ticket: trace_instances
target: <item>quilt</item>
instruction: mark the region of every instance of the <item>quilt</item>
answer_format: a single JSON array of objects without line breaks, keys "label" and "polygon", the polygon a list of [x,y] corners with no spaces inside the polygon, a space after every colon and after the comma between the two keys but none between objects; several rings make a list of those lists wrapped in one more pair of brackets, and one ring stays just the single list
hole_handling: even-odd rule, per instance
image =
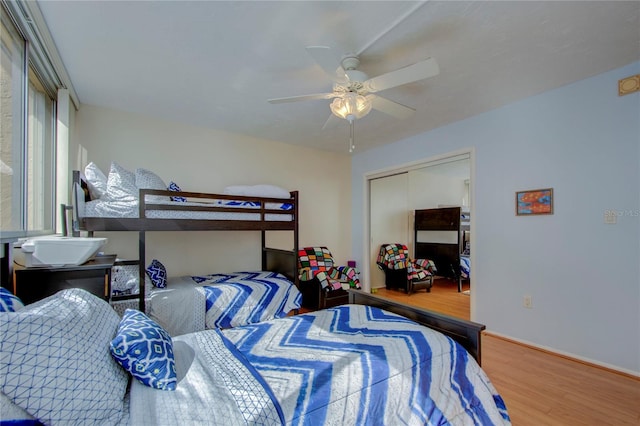
[{"label": "quilt", "polygon": [[159,392],[133,381],[130,395],[131,423],[144,420],[148,424],[237,424],[336,425],[395,424],[503,425],[510,424],[505,404],[483,371],[462,347],[449,338],[397,315],[376,308],[359,305],[346,305],[321,311],[223,330],[212,330],[180,336],[174,339],[178,380],[175,392]]},{"label": "quilt", "polygon": [[211,328],[225,328],[258,321],[268,320],[285,316],[292,310],[301,307],[302,297],[296,286],[283,275],[278,273],[258,271],[223,274],[212,274],[204,276],[192,276],[170,277],[166,288],[153,288],[147,307],[147,314],[172,336],[180,335]]},{"label": "quilt", "polygon": [[357,305],[345,305],[327,310],[222,331],[266,382],[279,402],[287,425],[322,424],[434,424],[495,425],[510,424],[505,404],[483,371],[469,354],[452,339],[417,324],[406,318],[372,307]]},{"label": "quilt", "polygon": [[205,318],[205,328],[228,328],[246,324],[250,324],[286,316],[291,310],[300,308],[302,300],[301,292],[283,275],[275,272],[262,272],[237,272],[229,274],[213,274],[202,277],[191,277],[195,282],[202,286],[206,301]]},{"label": "quilt", "polygon": [[460,259],[460,265],[461,277],[464,279],[470,279],[471,269],[470,261],[469,257],[465,256],[461,256]]}]

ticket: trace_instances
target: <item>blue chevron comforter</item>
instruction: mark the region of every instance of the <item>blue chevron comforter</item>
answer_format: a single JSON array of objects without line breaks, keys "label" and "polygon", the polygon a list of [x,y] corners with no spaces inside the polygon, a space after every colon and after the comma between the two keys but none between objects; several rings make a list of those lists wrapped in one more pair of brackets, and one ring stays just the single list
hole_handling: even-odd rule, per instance
[{"label": "blue chevron comforter", "polygon": [[213,274],[203,277],[191,277],[202,286],[206,298],[205,309],[205,328],[228,328],[246,324],[250,324],[286,316],[291,310],[300,308],[302,299],[301,294],[292,282],[280,273],[260,271],[261,272],[237,272],[229,274]]},{"label": "blue chevron comforter", "polygon": [[283,275],[275,272],[257,271],[199,276],[186,276],[170,278],[166,288],[153,288],[148,306],[148,315],[159,324],[172,336],[180,335],[211,328],[225,328],[283,317],[292,310],[300,308],[302,297],[296,286]]},{"label": "blue chevron comforter", "polygon": [[327,310],[219,331],[211,330],[178,337],[174,341],[179,380],[176,392],[161,392],[133,382],[131,392],[131,423],[141,418],[148,424],[256,424],[319,425],[447,425],[499,425],[510,424],[505,404],[483,371],[464,349],[447,337],[397,315],[363,305],[347,305]]}]

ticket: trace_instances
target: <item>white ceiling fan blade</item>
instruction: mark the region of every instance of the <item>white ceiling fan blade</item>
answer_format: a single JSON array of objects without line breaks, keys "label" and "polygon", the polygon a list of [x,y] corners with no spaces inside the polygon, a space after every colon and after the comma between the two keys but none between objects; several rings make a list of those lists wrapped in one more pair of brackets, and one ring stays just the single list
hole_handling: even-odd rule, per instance
[{"label": "white ceiling fan blade", "polygon": [[373,93],[413,82],[434,76],[439,73],[439,68],[436,60],[432,58],[427,59],[417,63],[367,80],[364,85],[368,92]]},{"label": "white ceiling fan blade", "polygon": [[366,96],[372,103],[372,108],[397,118],[401,119],[405,119],[411,117],[415,113],[414,109],[403,105],[382,97],[375,95],[370,94]]},{"label": "white ceiling fan blade", "polygon": [[334,55],[329,47],[323,46],[310,46],[305,48],[315,61],[325,72],[331,79],[333,81],[339,83],[347,83],[349,80],[339,60]]},{"label": "white ceiling fan blade", "polygon": [[273,104],[282,103],[302,101],[311,100],[325,99],[329,99],[339,96],[334,93],[321,93],[319,94],[313,94],[297,96],[278,98],[268,99],[268,102]]}]

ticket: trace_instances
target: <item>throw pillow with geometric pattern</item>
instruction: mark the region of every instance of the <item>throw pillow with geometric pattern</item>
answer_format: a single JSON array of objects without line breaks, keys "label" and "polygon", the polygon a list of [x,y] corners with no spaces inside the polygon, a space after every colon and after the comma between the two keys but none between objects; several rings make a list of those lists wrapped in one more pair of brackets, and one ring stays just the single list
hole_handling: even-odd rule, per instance
[{"label": "throw pillow with geometric pattern", "polygon": [[160,326],[141,312],[133,309],[126,309],[117,333],[110,346],[112,356],[118,363],[134,377],[147,386],[162,390],[175,390],[177,382],[172,340],[168,333]]},{"label": "throw pillow with geometric pattern", "polygon": [[167,283],[167,274],[165,266],[159,261],[157,259],[153,259],[150,265],[146,269],[147,274],[151,280],[153,285],[158,288],[165,288]]},{"label": "throw pillow with geometric pattern", "polygon": [[0,312],[15,312],[25,306],[20,299],[12,293],[6,289],[0,286]]},{"label": "throw pillow with geometric pattern", "polygon": [[0,391],[9,397],[11,401],[45,424],[76,425],[98,425],[119,424],[126,412],[124,402],[129,376],[112,357],[108,349],[120,322],[120,318],[107,302],[82,289],[68,289],[29,305],[13,313],[3,313],[0,322]]},{"label": "throw pillow with geometric pattern", "polygon": [[[180,192],[182,190],[181,189],[175,182],[171,181],[167,188],[170,191]],[[177,202],[185,202],[188,200],[184,197],[178,196],[170,196],[171,200]]]}]

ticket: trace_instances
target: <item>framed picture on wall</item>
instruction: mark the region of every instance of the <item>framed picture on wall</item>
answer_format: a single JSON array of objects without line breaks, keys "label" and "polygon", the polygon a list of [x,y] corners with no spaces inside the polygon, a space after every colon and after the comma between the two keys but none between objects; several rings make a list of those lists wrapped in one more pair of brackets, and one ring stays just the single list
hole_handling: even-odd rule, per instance
[{"label": "framed picture on wall", "polygon": [[534,215],[553,214],[553,188],[546,188],[544,189],[539,189],[522,191],[516,192],[516,215]]}]

